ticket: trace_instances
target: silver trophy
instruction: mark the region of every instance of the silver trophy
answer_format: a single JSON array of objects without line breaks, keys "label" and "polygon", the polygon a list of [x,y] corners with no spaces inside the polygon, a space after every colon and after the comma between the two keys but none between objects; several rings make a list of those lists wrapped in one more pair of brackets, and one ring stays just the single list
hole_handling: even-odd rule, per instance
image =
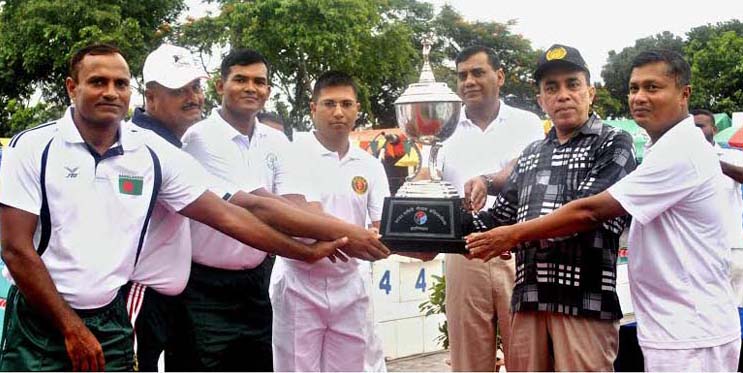
[{"label": "silver trophy", "polygon": [[436,82],[429,61],[429,55],[434,38],[430,34],[422,41],[424,62],[419,81],[410,85],[395,103],[398,125],[410,139],[425,146],[430,146],[429,164],[430,180],[415,180],[421,168],[421,159],[415,172],[400,188],[394,197],[389,197],[385,199],[381,225],[382,241],[395,251],[405,251],[466,252],[462,235],[462,199],[452,184],[441,180],[437,172],[437,155],[443,141],[450,137],[456,130],[462,106],[461,99],[442,82]]}]

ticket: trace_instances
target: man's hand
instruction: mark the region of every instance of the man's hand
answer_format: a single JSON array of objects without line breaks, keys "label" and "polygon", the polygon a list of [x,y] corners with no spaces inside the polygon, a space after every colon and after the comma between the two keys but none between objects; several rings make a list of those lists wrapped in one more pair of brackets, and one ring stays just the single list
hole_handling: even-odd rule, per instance
[{"label": "man's hand", "polygon": [[66,347],[67,353],[72,363],[72,371],[101,371],[105,370],[105,361],[101,345],[96,338],[84,324],[78,319],[71,328],[63,333]]},{"label": "man's hand", "polygon": [[479,258],[486,262],[495,257],[507,252],[518,243],[511,232],[512,230],[511,226],[501,226],[485,232],[473,233],[466,237],[466,244],[470,253],[467,257],[474,258]]},{"label": "man's hand", "polygon": [[348,243],[348,237],[343,237],[332,241],[317,241],[309,246],[311,249],[309,254],[302,260],[309,263],[313,263],[323,258],[336,255],[336,251]]},{"label": "man's hand", "polygon": [[377,229],[366,229],[356,226],[349,226],[351,227],[346,234],[348,238],[348,244],[340,250],[349,256],[369,261],[374,261],[388,257],[390,255],[390,251],[379,239],[380,236]]},{"label": "man's hand", "polygon": [[465,207],[472,211],[480,211],[485,205],[487,198],[487,186],[484,179],[480,176],[476,176],[467,181],[464,186],[465,201],[469,201],[469,205]]}]

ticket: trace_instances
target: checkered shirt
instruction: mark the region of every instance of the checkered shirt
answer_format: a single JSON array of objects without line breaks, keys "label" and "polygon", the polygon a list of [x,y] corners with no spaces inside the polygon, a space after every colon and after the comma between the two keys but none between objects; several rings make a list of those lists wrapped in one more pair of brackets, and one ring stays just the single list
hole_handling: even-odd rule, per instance
[{"label": "checkered shirt", "polygon": [[[576,199],[600,193],[636,168],[632,137],[626,132],[606,125],[594,114],[572,139],[560,145],[554,127],[544,139],[530,144],[520,155],[518,162],[505,187],[497,197],[493,208],[487,212],[496,225],[509,225],[543,216]],[[516,249],[516,276],[512,302],[512,311],[545,311],[605,320],[618,320],[622,314],[616,290],[616,271],[619,236],[630,221],[627,216],[606,221],[598,229],[565,237],[521,243]]]}]

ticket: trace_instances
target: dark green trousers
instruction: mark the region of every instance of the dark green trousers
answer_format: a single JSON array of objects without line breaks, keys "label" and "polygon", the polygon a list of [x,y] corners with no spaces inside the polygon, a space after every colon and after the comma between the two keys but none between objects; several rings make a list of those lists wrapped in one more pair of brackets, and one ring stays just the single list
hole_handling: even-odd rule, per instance
[{"label": "dark green trousers", "polygon": [[[55,327],[27,304],[25,299],[14,285],[9,292],[4,323],[2,349],[0,356],[0,371],[72,371],[72,364],[67,354],[63,336]],[[129,321],[123,294],[119,293],[116,299],[109,304],[98,309],[77,311],[85,324],[101,344],[104,354],[106,371],[131,371],[134,365],[133,348],[133,332]]]},{"label": "dark green trousers", "polygon": [[273,371],[272,350],[272,310],[268,292],[273,258],[268,258],[255,269],[235,271],[212,268],[193,264],[188,284],[181,297],[185,306],[189,325],[191,353],[179,359],[187,362],[188,370],[205,371]]}]

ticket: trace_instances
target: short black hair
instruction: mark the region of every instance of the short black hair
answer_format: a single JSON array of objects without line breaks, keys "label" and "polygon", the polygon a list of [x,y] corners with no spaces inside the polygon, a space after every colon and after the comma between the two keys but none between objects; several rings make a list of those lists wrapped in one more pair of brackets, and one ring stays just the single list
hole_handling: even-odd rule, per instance
[{"label": "short black hair", "polygon": [[714,115],[712,112],[706,109],[692,109],[691,111],[690,109],[690,114],[695,116],[698,115],[704,115],[710,117],[714,126],[716,127],[716,123]]},{"label": "short black hair", "polygon": [[494,49],[486,46],[480,45],[473,45],[459,52],[455,59],[455,66],[458,66],[462,62],[468,59],[474,55],[479,53],[483,53],[487,56],[488,62],[492,68],[496,71],[502,67],[501,62],[496,53]]},{"label": "short black hair", "polygon": [[123,56],[123,54],[119,48],[113,44],[101,43],[94,43],[81,48],[75,51],[72,55],[69,62],[69,75],[74,81],[78,81],[79,70],[80,64],[84,57],[90,55],[109,55],[118,54]]},{"label": "short black hair", "polygon": [[267,77],[270,82],[270,76],[271,68],[269,63],[265,57],[259,52],[255,50],[243,48],[231,50],[223,59],[221,65],[221,75],[222,79],[227,79],[231,67],[237,65],[242,66],[246,66],[258,63],[261,63],[265,65],[267,70]]},{"label": "short black hair", "polygon": [[286,126],[283,119],[278,113],[270,112],[261,112],[257,114],[257,117],[260,122],[264,122],[264,120],[269,121],[271,121],[280,124],[285,127]]},{"label": "short black hair", "polygon": [[682,55],[674,51],[662,49],[654,49],[645,51],[644,51],[637,55],[632,62],[630,71],[643,66],[654,63],[661,62],[665,63],[668,67],[667,75],[674,77],[678,87],[682,87],[690,84],[691,74],[690,64],[684,59]]},{"label": "short black hair", "polygon": [[322,89],[329,87],[335,87],[344,86],[351,87],[358,100],[358,88],[353,78],[347,73],[339,71],[329,71],[322,74],[317,80],[314,86],[312,100],[316,103]]}]

